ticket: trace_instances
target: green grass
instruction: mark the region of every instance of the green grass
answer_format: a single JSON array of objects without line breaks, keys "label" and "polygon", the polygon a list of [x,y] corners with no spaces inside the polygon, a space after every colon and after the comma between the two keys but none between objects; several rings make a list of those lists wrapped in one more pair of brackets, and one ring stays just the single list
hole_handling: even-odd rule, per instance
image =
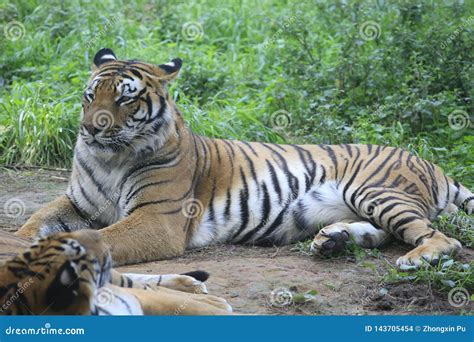
[{"label": "green grass", "polygon": [[[80,114],[80,96],[86,84],[94,54],[101,47],[112,47],[120,58],[134,58],[161,64],[176,56],[185,60],[181,77],[170,89],[192,128],[198,133],[210,136],[275,142],[320,143],[358,142],[401,146],[437,163],[451,175],[471,188],[474,184],[474,147],[472,105],[473,51],[474,2],[426,1],[416,5],[406,2],[356,1],[347,2],[313,1],[293,3],[285,1],[193,1],[175,3],[166,1],[56,1],[23,0],[0,3],[0,33],[11,27],[11,21],[19,21],[25,29],[22,36],[13,42],[0,34],[0,83],[5,84],[0,89],[0,163],[69,166]],[[448,117],[455,109],[461,112],[472,124],[459,130],[450,129]],[[288,112],[292,120],[283,130],[272,127],[272,113],[280,110]],[[194,40],[187,40],[182,28],[188,23],[199,23],[203,33]],[[377,39],[365,41],[362,29],[371,20],[380,30]]]},{"label": "green grass", "polygon": [[459,287],[465,288],[468,292],[472,294],[474,290],[474,277],[473,275],[474,261],[467,263],[462,263],[451,259],[447,259],[435,266],[428,265],[419,269],[412,271],[401,271],[393,267],[389,268],[388,272],[382,276],[384,282],[390,283],[394,283],[403,281],[428,283],[434,288],[436,288],[444,292],[449,292],[452,288]]},{"label": "green grass", "polygon": [[448,236],[456,239],[461,242],[464,247],[474,248],[474,215],[468,215],[461,211],[459,211],[453,214],[440,216],[437,220],[433,222],[433,227],[439,230],[444,233]]}]

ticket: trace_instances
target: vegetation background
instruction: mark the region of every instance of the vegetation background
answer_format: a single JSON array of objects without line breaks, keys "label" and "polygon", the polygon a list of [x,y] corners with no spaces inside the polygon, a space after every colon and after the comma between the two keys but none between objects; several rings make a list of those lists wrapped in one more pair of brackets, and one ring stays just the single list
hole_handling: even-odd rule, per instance
[{"label": "vegetation background", "polygon": [[111,47],[122,59],[138,59],[159,64],[176,57],[184,59],[182,74],[171,90],[190,125],[196,132],[208,136],[277,142],[334,144],[352,142],[401,146],[440,165],[452,176],[473,189],[474,183],[473,89],[474,23],[474,1],[468,1],[262,1],[58,1],[21,0],[0,3],[0,164],[15,164],[69,166],[81,111],[81,96],[86,84],[95,52],[102,47]]},{"label": "vegetation background", "polygon": [[[81,110],[81,97],[89,75],[94,54],[102,47],[111,47],[121,59],[136,59],[162,64],[178,56],[185,61],[181,75],[170,90],[194,131],[206,136],[285,143],[369,143],[402,147],[441,166],[451,176],[474,190],[474,120],[473,111],[474,1],[451,0],[423,1],[348,0],[330,1],[238,1],[209,0],[205,1],[83,1],[0,0],[0,165],[70,166]],[[394,270],[387,276],[397,281],[401,279],[428,281],[446,289],[460,285],[474,292],[473,261],[469,265],[457,262],[441,264],[438,268],[418,271],[415,276]],[[453,218],[443,217],[436,223],[437,227],[472,248],[474,244],[473,219],[460,214]]]}]

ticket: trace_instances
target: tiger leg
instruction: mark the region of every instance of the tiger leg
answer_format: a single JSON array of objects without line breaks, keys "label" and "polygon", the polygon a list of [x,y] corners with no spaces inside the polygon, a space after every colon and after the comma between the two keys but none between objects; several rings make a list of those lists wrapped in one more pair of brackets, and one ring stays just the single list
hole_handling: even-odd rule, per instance
[{"label": "tiger leg", "polygon": [[154,275],[145,274],[127,273],[122,274],[114,270],[113,270],[111,282],[113,284],[122,287],[148,289],[155,289],[158,287],[164,287],[175,290],[189,293],[202,294],[208,294],[207,286],[204,283],[208,276],[206,272],[201,272],[206,275],[204,278],[198,276],[197,274],[195,278],[193,275],[199,272],[192,272],[188,274],[176,274]]},{"label": "tiger leg", "polygon": [[315,237],[310,248],[313,253],[324,255],[328,255],[334,252],[341,251],[346,245],[350,238],[358,245],[364,248],[375,248],[389,240],[390,234],[381,229],[378,229],[368,222],[361,221],[359,222],[340,222],[329,225],[321,229]]},{"label": "tiger leg", "polygon": [[228,315],[232,313],[232,308],[225,299],[209,295],[191,294],[177,291],[161,287],[153,291],[149,291],[137,289],[127,289],[127,291],[134,295],[140,302],[145,315]]},{"label": "tiger leg", "polygon": [[419,267],[420,266],[427,262],[434,264],[438,263],[441,256],[444,255],[452,255],[456,254],[461,250],[462,246],[460,242],[453,238],[449,238],[442,233],[436,230],[431,227],[431,222],[427,219],[417,218],[405,225],[405,229],[402,234],[400,229],[397,230],[397,235],[407,243],[418,247],[397,259],[397,265],[401,268]]},{"label": "tiger leg", "polygon": [[112,225],[100,230],[103,241],[111,248],[112,258],[116,266],[121,265],[167,259],[172,258],[184,254],[186,242],[186,235],[185,226],[186,218],[183,214],[175,217],[157,214],[155,210],[148,207],[144,209],[138,209],[125,218]]},{"label": "tiger leg", "polygon": [[82,229],[90,228],[90,223],[86,218],[82,217],[80,212],[72,203],[67,196],[63,195],[48,204],[33,214],[25,224],[15,233],[16,235],[30,240],[38,236],[47,236],[57,232],[74,231]]},{"label": "tiger leg", "polygon": [[416,247],[405,255],[401,257],[397,260],[397,265],[402,268],[411,267],[418,267],[427,261],[434,264],[438,262],[441,255],[451,255],[455,254],[461,250],[461,243],[455,239],[447,237],[442,233],[432,228],[431,223],[421,201],[415,201],[409,198],[403,198],[396,194],[386,190],[385,193],[375,198],[365,199],[359,204],[360,208],[373,208],[370,210],[361,210],[359,214],[363,217],[371,220],[379,225],[382,229],[408,244]]}]

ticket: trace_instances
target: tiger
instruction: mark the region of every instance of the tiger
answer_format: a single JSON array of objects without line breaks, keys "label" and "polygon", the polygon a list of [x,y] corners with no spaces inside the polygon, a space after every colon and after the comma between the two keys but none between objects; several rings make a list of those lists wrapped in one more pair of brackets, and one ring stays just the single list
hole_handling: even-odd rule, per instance
[{"label": "tiger", "polygon": [[83,95],[80,129],[74,151],[72,171],[66,193],[35,213],[17,233],[22,237],[44,236],[57,232],[77,231],[86,228],[98,230],[107,245],[112,246],[113,260],[119,265],[167,259],[182,255],[187,250],[222,243],[262,246],[282,246],[313,238],[310,248],[313,254],[326,257],[342,250],[351,242],[366,248],[377,248],[394,237],[412,246],[412,250],[396,259],[399,268],[414,268],[437,263],[445,255],[453,256],[462,249],[461,243],[437,230],[431,223],[437,216],[462,209],[471,214],[474,208],[474,197],[472,192],[446,175],[438,166],[400,148],[367,144],[311,145],[278,144],[209,138],[192,133],[168,90],[169,84],[179,75],[183,60],[176,58],[167,63],[156,65],[136,60],[119,60],[110,48],[102,48],[94,57],[91,75]]},{"label": "tiger", "polygon": [[176,274],[160,275],[136,274],[122,274],[112,268],[111,254],[108,247],[103,242],[99,233],[95,230],[83,230],[74,232],[60,232],[38,240],[31,244],[26,240],[0,231],[0,245],[3,261],[0,265],[0,315],[222,315],[231,314],[232,308],[224,299],[209,295],[203,281],[208,280],[208,272],[196,271],[180,275]]}]

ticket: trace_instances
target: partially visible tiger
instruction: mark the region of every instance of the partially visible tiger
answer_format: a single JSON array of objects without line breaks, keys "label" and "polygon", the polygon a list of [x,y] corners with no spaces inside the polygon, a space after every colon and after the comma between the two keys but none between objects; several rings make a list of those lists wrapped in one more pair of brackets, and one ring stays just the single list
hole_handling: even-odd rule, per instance
[{"label": "partially visible tiger", "polygon": [[0,252],[9,258],[0,265],[0,314],[13,315],[136,315],[202,315],[229,314],[231,307],[224,299],[204,294],[207,290],[203,283],[195,278],[205,281],[208,275],[201,271],[180,275],[157,275],[121,274],[111,268],[112,262],[109,250],[100,238],[100,234],[96,231],[81,230],[77,232],[67,233],[58,233],[38,241],[30,246],[28,242],[0,231]]},{"label": "partially visible tiger", "polygon": [[211,139],[194,134],[184,123],[183,117],[167,90],[166,85],[178,75],[182,62],[179,58],[158,66],[133,60],[119,61],[111,49],[102,49],[95,55],[92,75],[83,96],[83,114],[74,156],[72,176],[66,194],[34,214],[18,233],[22,236],[48,235],[60,231],[72,231],[88,228],[99,229],[106,243],[113,247],[113,259],[119,264],[134,263],[169,258],[181,255],[185,250],[217,243],[229,243],[259,245],[284,245],[315,236],[311,250],[321,254],[329,254],[344,247],[351,236],[358,245],[370,248],[378,246],[392,235],[416,248],[396,260],[399,267],[418,267],[426,261],[436,263],[442,254],[452,255],[461,250],[461,243],[432,228],[431,221],[440,214],[462,208],[470,214],[474,208],[474,197],[470,190],[445,175],[439,167],[401,149],[375,145],[280,145],[265,143]]}]

